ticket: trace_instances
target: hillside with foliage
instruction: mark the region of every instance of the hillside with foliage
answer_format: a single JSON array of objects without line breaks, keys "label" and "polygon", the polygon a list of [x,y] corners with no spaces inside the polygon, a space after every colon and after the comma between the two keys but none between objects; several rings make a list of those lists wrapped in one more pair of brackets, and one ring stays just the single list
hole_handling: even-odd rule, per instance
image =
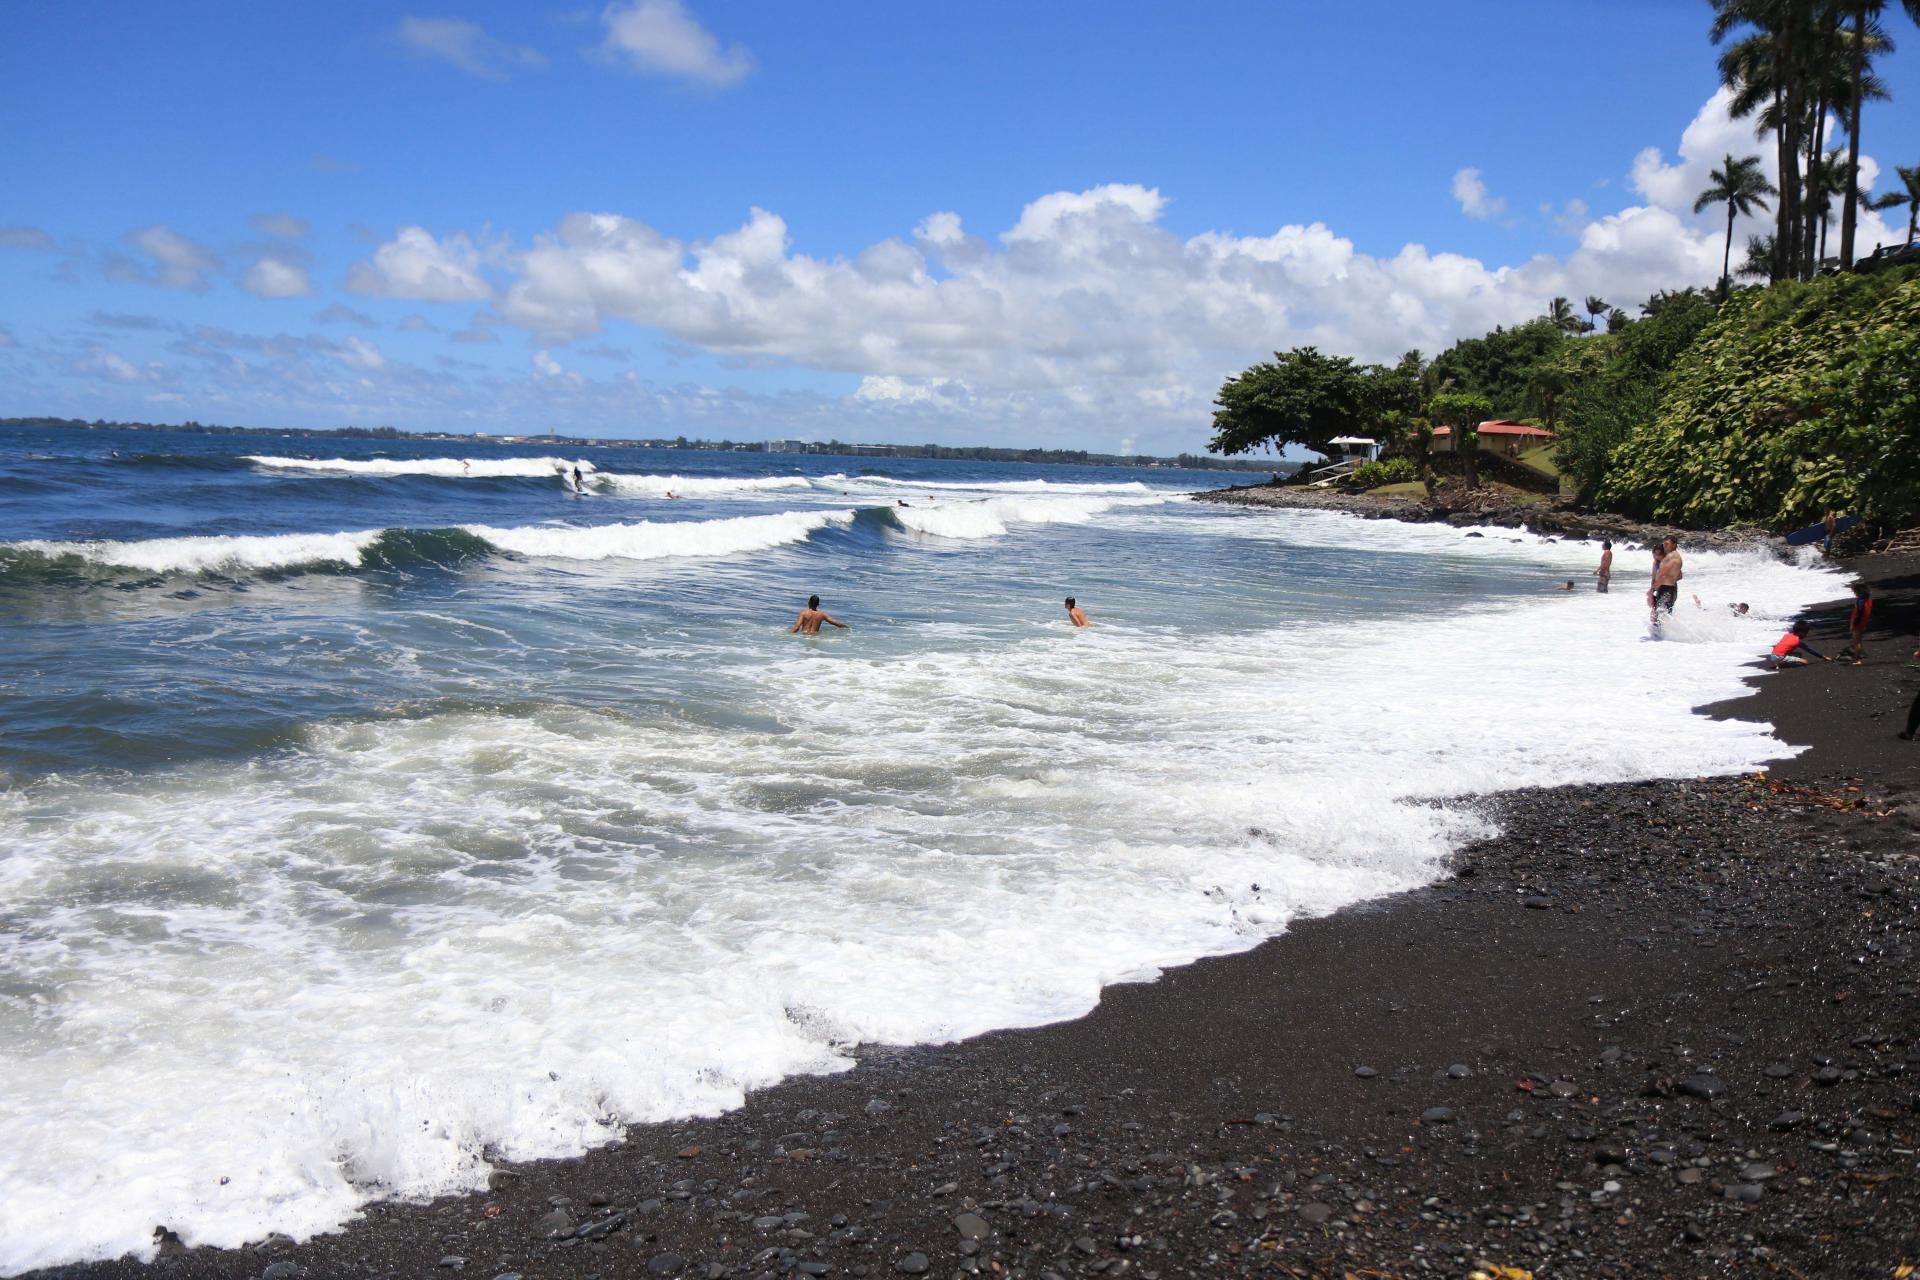
[{"label": "hillside with foliage", "polygon": [[1603,506],[1703,527],[1749,520],[1776,528],[1813,523],[1826,511],[1857,512],[1882,525],[1908,523],[1920,514],[1920,272],[1909,270],[1867,276],[1846,275],[1737,294],[1684,352],[1665,381],[1656,412],[1615,446],[1595,497]]}]

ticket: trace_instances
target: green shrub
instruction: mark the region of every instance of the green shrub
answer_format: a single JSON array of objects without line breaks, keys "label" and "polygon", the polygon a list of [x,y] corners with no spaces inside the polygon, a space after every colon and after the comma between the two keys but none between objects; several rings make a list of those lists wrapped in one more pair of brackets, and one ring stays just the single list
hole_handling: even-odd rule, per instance
[{"label": "green shrub", "polygon": [[1870,275],[1849,274],[1735,295],[1672,368],[1656,416],[1634,428],[1611,452],[1598,499],[1627,511],[1697,527],[1753,520],[1779,529],[1813,523],[1827,510],[1859,513],[1878,523],[1900,525],[1920,514],[1920,272],[1904,270]]},{"label": "green shrub", "polygon": [[1351,475],[1356,487],[1370,490],[1387,484],[1411,482],[1418,479],[1417,467],[1411,459],[1403,456],[1398,456],[1382,461],[1371,461],[1360,464]]}]

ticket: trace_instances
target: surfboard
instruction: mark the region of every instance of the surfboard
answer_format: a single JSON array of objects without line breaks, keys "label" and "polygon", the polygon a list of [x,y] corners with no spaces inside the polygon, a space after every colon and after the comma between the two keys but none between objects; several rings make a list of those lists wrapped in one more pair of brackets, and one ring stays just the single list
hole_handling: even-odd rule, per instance
[{"label": "surfboard", "polygon": [[[1785,539],[1788,544],[1796,546],[1809,544],[1823,540],[1827,535],[1825,521],[1788,534]],[[1835,523],[1833,532],[1837,535],[1853,528],[1860,522],[1860,516],[1850,514],[1838,518]]]}]

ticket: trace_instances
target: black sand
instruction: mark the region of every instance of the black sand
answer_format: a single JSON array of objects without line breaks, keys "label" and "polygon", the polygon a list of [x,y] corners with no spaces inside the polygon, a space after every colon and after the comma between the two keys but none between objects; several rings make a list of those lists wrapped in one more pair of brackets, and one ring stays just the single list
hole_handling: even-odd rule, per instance
[{"label": "black sand", "polygon": [[[124,1261],[63,1269],[70,1276],[556,1277],[1009,1276],[1463,1276],[1492,1263],[1542,1276],[1887,1276],[1920,1253],[1920,912],[1920,747],[1894,739],[1920,678],[1912,662],[1920,560],[1884,557],[1855,564],[1886,591],[1867,663],[1760,676],[1760,694],[1721,710],[1770,720],[1809,751],[1764,779],[1713,779],[1519,792],[1487,799],[1505,834],[1462,853],[1455,878],[1425,890],[1304,923],[1255,950],[1109,991],[1096,1012],[1075,1022],[936,1048],[868,1052],[854,1073],[785,1083],[718,1120],[634,1129],[620,1149],[501,1172],[491,1192],[427,1205],[378,1205],[341,1234],[232,1252],[168,1246],[152,1266]],[[1814,611],[1816,645],[1843,648],[1844,603]]]}]

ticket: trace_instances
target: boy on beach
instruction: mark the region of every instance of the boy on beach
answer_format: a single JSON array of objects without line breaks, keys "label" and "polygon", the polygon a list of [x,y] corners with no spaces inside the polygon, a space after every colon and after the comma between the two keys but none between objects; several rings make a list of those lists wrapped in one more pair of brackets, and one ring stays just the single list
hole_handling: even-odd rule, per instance
[{"label": "boy on beach", "polygon": [[1789,631],[1773,646],[1768,662],[1770,668],[1776,670],[1794,666],[1807,665],[1809,656],[1825,661],[1832,661],[1805,642],[1809,624],[1803,619],[1793,623]]},{"label": "boy on beach", "polygon": [[810,595],[806,608],[800,612],[795,623],[790,629],[789,634],[797,633],[817,636],[823,623],[842,629],[851,629],[848,625],[830,616],[819,608],[820,601],[818,595]]},{"label": "boy on beach", "polygon": [[1674,537],[1668,536],[1653,548],[1654,566],[1651,586],[1647,598],[1653,625],[1658,627],[1662,613],[1671,615],[1677,599],[1678,585],[1683,576],[1683,560]]},{"label": "boy on beach", "polygon": [[1871,619],[1874,602],[1870,586],[1862,581],[1853,585],[1852,590],[1856,598],[1850,614],[1849,623],[1850,642],[1849,651],[1852,665],[1861,665],[1864,661],[1864,636]]}]

